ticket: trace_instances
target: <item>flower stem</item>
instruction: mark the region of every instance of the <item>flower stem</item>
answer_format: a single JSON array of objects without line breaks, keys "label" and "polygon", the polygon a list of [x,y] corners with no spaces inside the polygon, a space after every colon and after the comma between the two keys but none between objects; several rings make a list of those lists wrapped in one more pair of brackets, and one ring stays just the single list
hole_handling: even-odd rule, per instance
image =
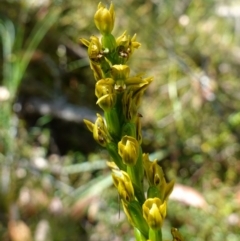
[{"label": "flower stem", "polygon": [[162,241],[162,234],[161,229],[155,229],[149,228],[149,239],[152,241]]}]

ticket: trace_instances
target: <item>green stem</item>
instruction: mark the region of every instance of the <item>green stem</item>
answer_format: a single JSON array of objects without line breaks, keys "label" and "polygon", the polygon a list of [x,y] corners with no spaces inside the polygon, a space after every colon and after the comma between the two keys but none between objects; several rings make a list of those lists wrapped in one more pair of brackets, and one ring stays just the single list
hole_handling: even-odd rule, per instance
[{"label": "green stem", "polygon": [[104,114],[106,121],[108,130],[110,134],[114,140],[118,141],[118,139],[120,131],[120,124],[118,115],[117,110],[118,109],[114,108],[109,111],[105,111]]},{"label": "green stem", "polygon": [[126,135],[131,136],[135,138],[136,138],[136,127],[135,123],[129,122],[127,122],[123,125],[122,130],[122,136]]},{"label": "green stem", "polygon": [[103,48],[105,49],[109,49],[107,50],[111,51],[115,50],[116,46],[116,42],[115,37],[111,34],[105,34],[107,35],[103,35],[101,40]]},{"label": "green stem", "polygon": [[147,240],[139,230],[140,229],[134,228],[134,235],[136,239],[136,241],[147,241]]},{"label": "green stem", "polygon": [[14,138],[11,134],[11,127],[12,107],[10,100],[4,103],[4,101],[0,106],[1,110],[0,125],[0,130],[2,130],[0,133],[0,146],[2,141],[3,149],[3,153],[7,156],[8,154],[12,154],[13,152],[15,141],[14,143]]},{"label": "green stem", "polygon": [[162,241],[162,233],[161,229],[154,229],[150,228],[149,231],[149,239],[152,241]]},{"label": "green stem", "polygon": [[122,161],[122,159],[118,153],[118,149],[117,144],[113,143],[109,143],[106,148],[107,148],[108,151],[111,157],[116,164],[119,168],[120,170],[124,170],[124,171],[126,170],[126,166]]},{"label": "green stem", "polygon": [[129,175],[132,181],[134,188],[135,194],[137,198],[141,205],[144,203],[145,199],[144,191],[143,186],[144,171],[143,166],[142,155],[142,151],[141,147],[140,147],[138,159],[136,165],[132,166],[127,166],[127,172]]},{"label": "green stem", "polygon": [[142,211],[142,207],[138,201],[134,200],[134,201],[129,202],[127,207],[128,211],[133,223],[135,229],[136,227],[146,239],[147,238],[149,233],[149,227],[146,221],[143,216]]}]

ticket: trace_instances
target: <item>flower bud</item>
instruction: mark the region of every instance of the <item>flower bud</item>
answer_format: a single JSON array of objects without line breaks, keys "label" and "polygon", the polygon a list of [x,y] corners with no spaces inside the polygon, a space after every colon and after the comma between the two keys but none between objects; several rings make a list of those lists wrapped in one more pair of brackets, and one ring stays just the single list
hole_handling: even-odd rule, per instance
[{"label": "flower bud", "polygon": [[119,154],[122,158],[124,164],[129,165],[135,165],[137,161],[139,153],[139,145],[138,141],[134,138],[126,135],[127,136],[122,137],[122,139],[118,144],[118,152]]},{"label": "flower bud", "polygon": [[155,229],[161,229],[163,222],[166,216],[166,201],[162,202],[159,198],[148,198],[144,203],[142,207],[143,211],[143,216],[147,222],[150,228]]},{"label": "flower bud", "polygon": [[98,29],[103,35],[110,34],[112,31],[114,26],[115,16],[114,8],[112,2],[109,9],[109,10],[100,2],[98,6],[98,9],[95,14],[94,17],[95,24]]}]

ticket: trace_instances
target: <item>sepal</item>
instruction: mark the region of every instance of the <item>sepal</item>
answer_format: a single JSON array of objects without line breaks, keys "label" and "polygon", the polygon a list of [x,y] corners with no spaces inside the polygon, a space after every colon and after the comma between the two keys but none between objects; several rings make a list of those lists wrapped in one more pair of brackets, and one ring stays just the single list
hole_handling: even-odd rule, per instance
[{"label": "sepal", "polygon": [[84,122],[86,126],[90,132],[93,132],[94,127],[94,123],[90,122],[89,120],[83,119]]},{"label": "sepal", "polygon": [[89,47],[90,43],[90,41],[86,39],[82,38],[79,39],[81,43],[87,47]]}]

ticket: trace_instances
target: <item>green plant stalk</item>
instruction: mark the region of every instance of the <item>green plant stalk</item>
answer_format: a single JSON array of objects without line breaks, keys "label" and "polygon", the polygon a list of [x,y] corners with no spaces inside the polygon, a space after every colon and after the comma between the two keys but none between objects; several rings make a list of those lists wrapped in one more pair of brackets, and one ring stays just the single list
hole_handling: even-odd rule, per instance
[{"label": "green plant stalk", "polygon": [[148,237],[149,229],[148,225],[145,219],[143,218],[142,213],[141,206],[138,201],[134,200],[135,201],[129,202],[128,206],[128,210],[132,219],[133,223],[134,223],[134,227],[138,229],[145,238],[147,238]]},{"label": "green plant stalk", "polygon": [[106,147],[106,148],[108,151],[108,152],[113,160],[120,169],[125,171],[126,169],[126,165],[123,163],[121,158],[118,153],[118,148],[116,144],[114,143],[108,143]]},{"label": "green plant stalk", "polygon": [[108,128],[109,132],[114,139],[117,140],[118,140],[120,133],[120,124],[118,115],[117,110],[116,108],[112,108],[110,111],[106,111],[105,110],[104,115]]},{"label": "green plant stalk", "polygon": [[17,63],[16,69],[13,80],[14,87],[18,87],[22,78],[31,59],[36,49],[40,42],[49,30],[56,22],[59,17],[61,10],[58,8],[56,8],[55,7],[50,9],[50,10],[47,14],[43,19],[43,20],[38,22],[32,31],[26,43],[26,49],[23,55],[24,56],[17,56],[19,57]]},{"label": "green plant stalk", "polygon": [[[0,22],[0,35],[2,39],[3,53],[3,85],[5,85],[10,95],[10,99],[12,98],[11,91],[11,84],[10,86],[12,75],[12,66],[9,58],[12,52],[14,34],[13,35],[14,29],[13,24],[8,20],[3,21],[2,19]],[[10,117],[12,112],[11,107],[11,103],[9,99],[0,104],[1,109],[0,124],[0,130],[2,130],[2,133],[0,133],[3,145],[3,153],[4,155],[8,155],[11,153],[14,142],[13,141],[10,134],[11,124],[11,119]]]},{"label": "green plant stalk", "polygon": [[110,51],[111,51],[115,50],[116,46],[116,41],[113,35],[111,34],[106,34],[108,35],[103,35],[101,41],[102,39],[101,43],[102,41],[103,48],[108,49]]},{"label": "green plant stalk", "polygon": [[12,108],[8,101],[4,103],[0,104],[1,111],[0,124],[0,129],[2,132],[1,134],[0,132],[0,136],[2,136],[3,149],[3,154],[6,156],[12,155],[13,154],[14,146],[14,142],[11,133],[11,122]]},{"label": "green plant stalk", "polygon": [[152,241],[162,241],[162,234],[161,229],[154,229],[150,228],[149,231],[149,239]]},{"label": "green plant stalk", "polygon": [[145,197],[143,187],[143,182],[144,172],[142,162],[142,150],[140,147],[139,156],[136,165],[132,166],[128,165],[127,168],[127,172],[129,175],[132,181],[134,187],[135,193],[136,196],[141,205],[144,203],[145,199]]},{"label": "green plant stalk", "polygon": [[134,228],[134,235],[136,239],[136,241],[147,241],[147,240],[144,236],[139,230],[140,229]]},{"label": "green plant stalk", "polygon": [[122,130],[122,136],[126,135],[131,136],[135,138],[136,138],[136,124],[131,122],[128,122],[124,123]]},{"label": "green plant stalk", "polygon": [[12,110],[12,105],[16,96],[17,91],[27,67],[33,55],[35,50],[45,35],[56,21],[59,17],[60,11],[59,9],[51,8],[44,19],[38,22],[31,33],[26,43],[26,46],[22,46],[24,30],[22,30],[22,26],[20,26],[16,36],[14,27],[11,21],[7,19],[0,20],[0,35],[2,39],[3,51],[3,85],[6,87],[10,94],[10,98],[3,103],[3,107],[1,109],[0,125],[4,133],[2,137],[4,145],[3,149],[5,154],[9,153],[13,154],[15,142],[13,137],[10,131],[13,127],[11,122],[13,113]]},{"label": "green plant stalk", "polygon": [[[111,32],[114,25],[115,15],[112,3],[108,9],[100,2],[94,17],[95,24],[102,35],[101,41],[94,36],[89,41],[85,39],[81,39],[82,43],[88,47],[88,53],[92,69],[97,82],[95,92],[98,99],[97,103],[103,109],[106,123],[99,122],[99,115],[95,124],[85,120],[88,129],[92,132],[96,141],[107,149],[112,159],[115,164],[109,164],[113,171],[112,176],[114,184],[118,191],[125,212],[131,225],[133,226],[135,237],[137,241],[162,241],[162,233],[161,228],[166,215],[167,199],[173,187],[174,182],[166,183],[162,169],[158,165],[156,160],[152,163],[148,158],[148,154],[143,155],[141,144],[141,125],[139,121],[138,109],[144,92],[152,80],[152,76],[143,80],[142,74],[130,77],[130,69],[126,63],[131,56],[134,50],[141,45],[136,40],[136,34],[132,38],[125,33],[115,39]],[[147,200],[145,197],[145,192],[143,187],[144,171],[146,174],[149,184]]]},{"label": "green plant stalk", "polygon": [[[2,84],[10,95],[6,100],[0,101],[0,155],[1,159],[0,178],[1,179],[0,186],[0,203],[2,215],[8,217],[13,218],[10,209],[15,205],[17,198],[17,186],[22,184],[16,182],[16,165],[18,165],[16,155],[17,157],[17,144],[15,138],[15,134],[17,130],[17,125],[15,121],[15,116],[13,112],[13,105],[18,90],[29,63],[37,47],[46,34],[56,21],[58,19],[60,11],[55,8],[49,8],[49,11],[45,18],[37,23],[34,28],[25,44],[23,44],[25,28],[24,28],[25,24],[16,23],[16,27],[10,19],[0,16],[0,35],[2,47],[2,78],[3,76]],[[19,13],[20,19],[24,14],[26,18],[28,9],[23,6],[24,10]]]}]

